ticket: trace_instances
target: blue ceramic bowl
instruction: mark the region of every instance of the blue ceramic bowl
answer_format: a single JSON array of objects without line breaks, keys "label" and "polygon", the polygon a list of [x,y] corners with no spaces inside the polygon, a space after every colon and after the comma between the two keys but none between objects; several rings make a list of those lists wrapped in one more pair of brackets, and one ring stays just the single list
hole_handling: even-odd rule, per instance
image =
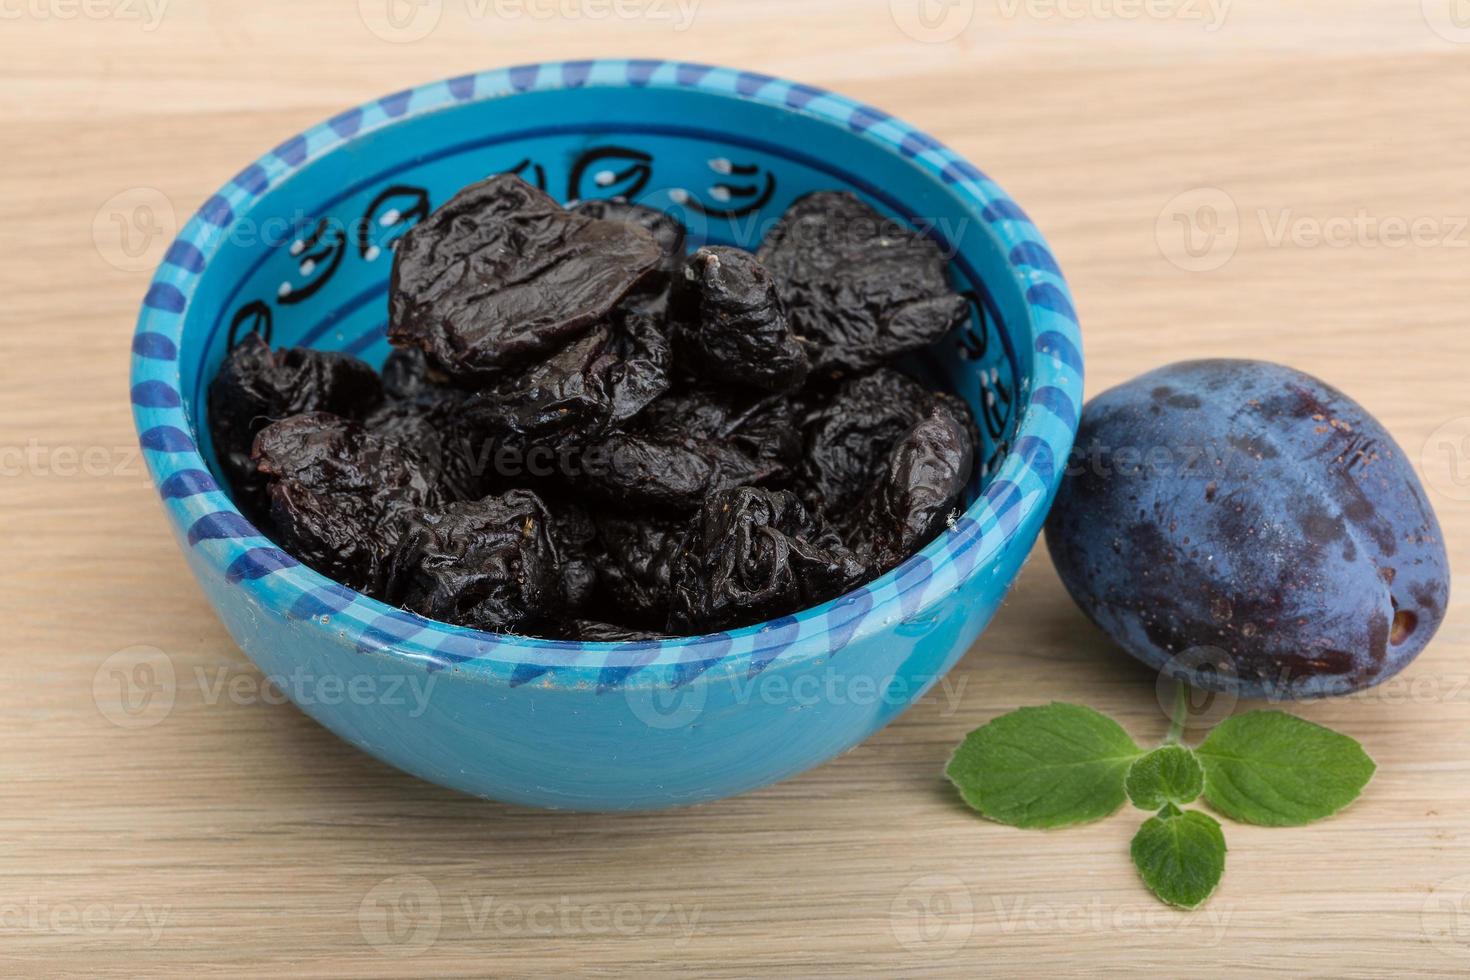
[{"label": "blue ceramic bowl", "polygon": [[[884,726],[947,672],[989,622],[1039,532],[1073,439],[1083,392],[1077,319],[1057,263],[1025,213],[977,169],[929,136],[877,110],[825,91],[756,74],[684,63],[608,60],[522,66],[452,79],[387,96],[294,137],[245,169],[205,203],[173,244],[147,293],[133,344],[131,400],[145,456],[186,560],[236,642],[305,711],[343,738],[411,774],[474,794],[541,807],[600,809],[655,808],[715,799],[789,777],[839,754]],[[468,182],[510,169],[562,199],[620,195],[679,214],[694,241],[754,246],[794,198],[817,189],[849,189],[894,218],[926,231],[952,256],[953,283],[973,300],[973,321],[910,365],[965,396],[983,430],[982,462],[962,517],[903,567],[833,602],[768,624],[695,638],[628,644],[570,643],[485,634],[423,619],[342,587],[298,563],[242,517],[223,488],[207,428],[205,390],[231,342],[250,329],[274,343],[350,351],[378,364],[384,357],[391,242]]]}]

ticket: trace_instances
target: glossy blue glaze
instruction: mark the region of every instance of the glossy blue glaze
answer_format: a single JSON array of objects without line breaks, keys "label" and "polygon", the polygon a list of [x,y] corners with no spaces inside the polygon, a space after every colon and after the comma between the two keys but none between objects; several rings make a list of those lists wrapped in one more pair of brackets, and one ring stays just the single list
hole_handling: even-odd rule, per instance
[{"label": "glossy blue glaze", "polygon": [[[536,806],[590,809],[656,808],[720,798],[799,773],[859,743],[902,711],[948,671],[988,623],[1036,538],[1072,443],[1082,396],[1082,364],[1075,312],[1055,259],[1023,211],[983,174],[937,141],[880,111],[818,89],[750,73],[683,63],[605,60],[522,66],[437,82],[356,108],[281,144],[209,198],[170,250],[145,298],[133,347],[132,404],[147,463],[188,563],[235,640],[309,714],[350,742],[412,774],[471,793]],[[392,241],[468,182],[510,169],[561,198],[623,195],[679,214],[692,242],[754,246],[794,198],[816,189],[847,189],[935,239],[951,256],[954,282],[973,299],[973,322],[909,365],[964,395],[982,425],[983,460],[962,515],[946,533],[896,571],[836,601],[769,624],[704,637],[636,644],[568,643],[483,634],[421,619],[334,584],[283,553],[239,515],[223,490],[205,422],[205,391],[233,336],[256,329],[277,345],[306,344],[382,361]]]}]

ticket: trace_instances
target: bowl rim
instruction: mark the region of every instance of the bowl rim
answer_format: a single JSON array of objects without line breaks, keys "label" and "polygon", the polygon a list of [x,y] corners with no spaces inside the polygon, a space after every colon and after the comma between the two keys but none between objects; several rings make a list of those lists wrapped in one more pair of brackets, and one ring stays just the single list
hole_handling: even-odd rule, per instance
[{"label": "bowl rim", "polygon": [[[364,655],[501,682],[604,691],[624,687],[681,687],[698,677],[726,673],[751,677],[775,664],[782,667],[836,654],[855,640],[925,616],[941,599],[998,562],[1011,545],[1033,545],[1071,449],[1080,414],[1083,368],[1078,320],[1066,281],[1041,233],[1017,204],[977,168],[932,137],[881,111],[823,89],[737,69],[654,59],[598,59],[520,65],[451,78],[404,90],[337,115],[282,143],[236,176],[203,204],[171,244],[144,297],[132,346],[131,401],[144,458],[182,548],[206,563],[206,569],[254,603],[290,621],[318,620]],[[1033,369],[1015,394],[1016,428],[1009,452],[983,492],[947,530],[896,569],[836,599],[769,622],[703,636],[620,643],[565,641],[485,633],[424,618],[346,588],[299,563],[249,523],[214,479],[198,448],[195,424],[181,385],[179,351],[194,289],[229,228],[258,198],[309,165],[375,130],[452,107],[544,91],[624,87],[693,90],[812,117],[854,133],[938,177],[1008,257],[1009,284],[1024,300],[1025,324],[1010,324],[1009,343],[1031,345]]]}]

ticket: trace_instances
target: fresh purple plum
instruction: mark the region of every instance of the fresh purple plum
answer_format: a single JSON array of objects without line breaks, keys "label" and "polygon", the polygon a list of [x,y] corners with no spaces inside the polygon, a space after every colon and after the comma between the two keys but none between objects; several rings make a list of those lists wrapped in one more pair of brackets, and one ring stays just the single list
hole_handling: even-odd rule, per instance
[{"label": "fresh purple plum", "polygon": [[1333,387],[1288,367],[1249,360],[1200,360],[1169,365],[1101,394],[1085,406],[1072,459],[1046,527],[1047,544],[1064,585],[1089,617],[1133,656],[1201,688],[1276,699],[1344,694],[1377,684],[1401,670],[1427,645],[1443,618],[1449,594],[1449,568],[1439,523],[1406,454],[1367,411]]}]

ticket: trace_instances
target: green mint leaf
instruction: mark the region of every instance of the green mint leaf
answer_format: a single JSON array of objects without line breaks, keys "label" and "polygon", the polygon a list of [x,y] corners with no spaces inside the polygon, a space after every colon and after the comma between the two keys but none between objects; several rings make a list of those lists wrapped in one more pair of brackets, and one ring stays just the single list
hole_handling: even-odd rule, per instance
[{"label": "green mint leaf", "polygon": [[1137,759],[1128,770],[1124,785],[1129,799],[1140,809],[1157,810],[1168,804],[1187,804],[1199,797],[1204,787],[1204,770],[1192,751],[1184,745],[1173,744],[1160,747]]},{"label": "green mint leaf", "polygon": [[1017,827],[1051,828],[1097,820],[1116,811],[1123,804],[1125,772],[1142,751],[1114,720],[1088,707],[1054,702],[1047,706],[1023,708],[1001,716],[971,732],[957,749],[945,771],[968,804],[988,819]]},{"label": "green mint leaf", "polygon": [[1205,798],[1214,809],[1235,820],[1267,826],[1299,826],[1331,815],[1356,799],[1373,774],[1376,766],[1354,739],[1279,711],[1256,711],[1229,718],[1216,727],[1195,750],[1205,770]]},{"label": "green mint leaf", "polygon": [[1170,805],[1144,822],[1132,841],[1130,850],[1133,861],[1146,886],[1165,903],[1189,909],[1198,906],[1212,894],[1223,875],[1226,847],[1221,825],[1212,817],[1200,811],[1180,811]]}]

